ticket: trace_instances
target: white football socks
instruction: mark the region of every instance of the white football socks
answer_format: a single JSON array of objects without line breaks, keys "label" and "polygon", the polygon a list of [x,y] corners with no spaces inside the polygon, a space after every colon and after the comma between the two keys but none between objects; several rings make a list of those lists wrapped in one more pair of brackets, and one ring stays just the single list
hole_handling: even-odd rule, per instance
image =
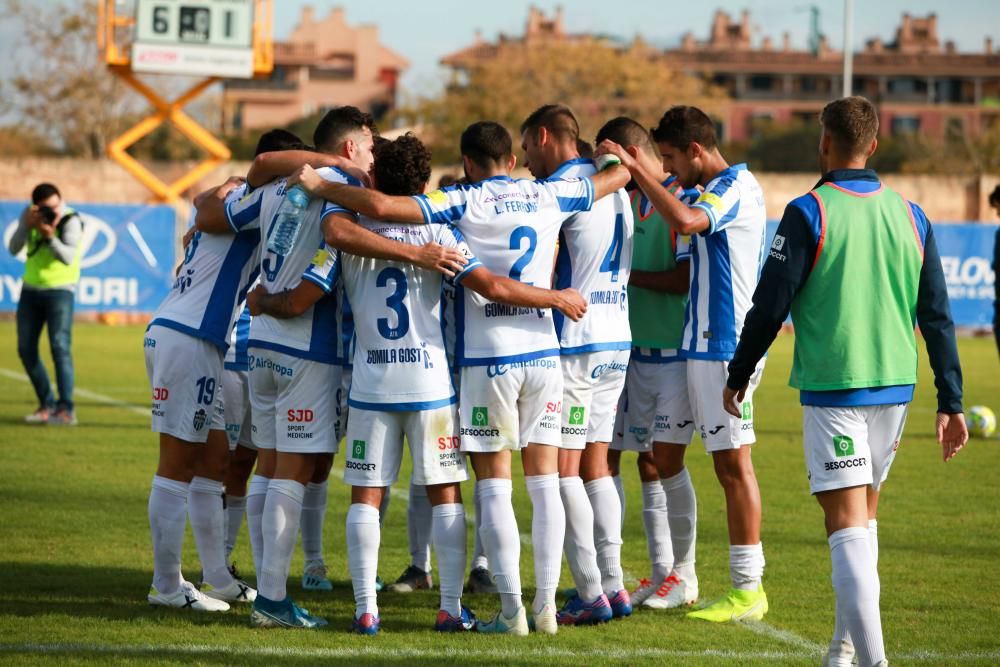
[{"label": "white football socks", "polygon": [[[851,644],[851,638],[838,606],[836,613],[835,627],[831,644],[831,650],[838,651],[842,648],[841,644],[845,642]],[[876,582],[879,583],[877,570],[878,558],[878,544],[877,519],[870,519],[868,522],[869,535],[871,540],[870,545],[876,568]]]},{"label": "white football socks", "polygon": [[557,472],[546,475],[526,476],[525,481],[533,506],[532,527],[533,554],[536,584],[536,593],[533,606],[534,613],[538,613],[547,604],[555,605],[555,597],[559,582],[562,558],[562,550],[566,528],[566,517],[559,489],[559,478]]},{"label": "white football socks", "polygon": [[623,530],[626,507],[626,499],[623,480],[620,474],[612,476],[612,479],[619,498],[621,510],[620,523],[620,529]]},{"label": "white football socks", "polygon": [[246,500],[246,508],[247,524],[256,576],[259,581],[261,568],[263,561],[263,544],[262,517],[270,478],[254,475],[249,482]]},{"label": "white football socks", "polygon": [[842,618],[855,647],[860,665],[866,666],[878,664],[885,656],[879,606],[879,585],[869,529],[860,527],[840,529],[829,536],[832,565],[832,580],[837,602],[837,614]]},{"label": "white football socks", "polygon": [[[482,510],[482,517],[480,531],[501,602],[503,615],[510,619],[522,605],[520,573],[519,569],[520,543],[518,528],[512,504],[512,481],[505,479],[485,479],[477,482]],[[561,557],[560,543],[557,547],[557,553]]]},{"label": "white football socks", "polygon": [[356,606],[355,619],[368,612],[378,617],[377,597],[375,589],[380,541],[380,515],[378,509],[365,504],[356,503],[350,505],[346,519],[346,533],[349,569],[351,575]]},{"label": "white football socks", "polygon": [[176,592],[182,584],[181,559],[186,519],[186,510],[189,484],[154,475],[148,503],[148,515],[152,538],[154,569],[153,574],[153,585],[160,594],[168,594]]},{"label": "white football socks", "polygon": [[225,552],[225,533],[224,528],[225,516],[222,497],[224,486],[222,482],[203,477],[195,476],[189,486],[188,513],[201,563],[204,582],[214,587],[220,588],[230,585],[233,579],[228,569]]},{"label": "white football socks", "polygon": [[425,486],[416,485],[411,482],[407,512],[408,543],[411,556],[411,564],[427,573],[431,572],[431,555],[430,551],[432,522],[432,510]]},{"label": "white football socks", "polygon": [[749,591],[757,591],[761,584],[765,563],[761,542],[754,545],[730,545],[730,571],[732,587],[737,589]]},{"label": "white football socks", "polygon": [[594,539],[604,594],[612,596],[624,588],[623,573],[621,562],[621,548],[623,543],[620,518],[622,514],[619,497],[612,477],[601,477],[584,484],[594,514]]},{"label": "white football socks", "polygon": [[269,484],[262,518],[263,554],[258,590],[263,597],[273,601],[283,601],[287,595],[286,586],[291,560],[299,530],[305,486],[293,480],[281,479],[272,479]]},{"label": "white football socks", "polygon": [[661,482],[657,481],[642,483],[643,503],[643,519],[646,535],[648,552],[652,567],[651,580],[657,584],[663,581],[671,572],[674,560],[665,494]]},{"label": "white football socks", "polygon": [[565,513],[565,531],[564,550],[579,596],[585,601],[590,601],[598,597],[602,592],[602,581],[601,572],[598,566],[594,535],[594,512],[582,480],[579,476],[559,478],[559,489]]},{"label": "white football socks", "polygon": [[462,503],[437,505],[432,508],[432,538],[439,567],[440,607],[454,617],[461,616],[461,600],[466,562],[466,537],[465,512]]},{"label": "white football socks", "polygon": [[482,512],[479,486],[476,485],[474,493],[474,548],[472,560],[472,569],[481,568],[488,569],[488,561],[481,535],[480,527],[482,520]]},{"label": "white football socks", "polygon": [[697,528],[697,505],[695,493],[688,470],[684,468],[681,472],[671,477],[660,480],[666,497],[668,519],[674,559],[673,569],[680,578],[691,581],[695,578],[695,559]]},{"label": "white football socks", "polygon": [[324,562],[323,547],[323,528],[327,506],[328,480],[321,483],[310,482],[306,485],[302,503],[301,524],[301,530],[302,546],[305,563]]},{"label": "white football socks", "polygon": [[236,496],[227,494],[225,500],[225,525],[226,529],[225,552],[226,561],[229,562],[243,522],[244,516],[246,512],[247,500],[245,496]]}]

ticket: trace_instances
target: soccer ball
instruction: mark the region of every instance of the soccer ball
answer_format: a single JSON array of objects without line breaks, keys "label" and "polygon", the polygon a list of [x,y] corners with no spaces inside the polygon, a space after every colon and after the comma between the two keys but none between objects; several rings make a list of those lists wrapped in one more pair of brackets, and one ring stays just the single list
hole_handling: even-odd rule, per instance
[{"label": "soccer ball", "polygon": [[968,411],[966,415],[966,423],[971,437],[988,438],[996,431],[996,417],[993,411],[989,408],[985,406],[973,406]]}]

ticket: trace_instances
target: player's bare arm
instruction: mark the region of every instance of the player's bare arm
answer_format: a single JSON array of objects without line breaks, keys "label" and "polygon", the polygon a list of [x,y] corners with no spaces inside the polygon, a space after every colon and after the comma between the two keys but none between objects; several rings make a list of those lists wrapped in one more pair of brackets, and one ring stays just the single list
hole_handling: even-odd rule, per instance
[{"label": "player's bare arm", "polygon": [[269,315],[281,319],[288,319],[300,316],[324,296],[324,292],[319,286],[308,280],[303,280],[293,289],[273,294],[269,293],[263,285],[259,285],[253,290],[247,294],[247,305],[251,315],[256,316],[263,314]]},{"label": "player's bare arm", "polygon": [[662,271],[654,271],[632,270],[629,279],[629,285],[660,292],[672,294],[686,294],[689,290],[690,261],[682,261],[673,269]]},{"label": "player's bare arm", "polygon": [[622,165],[613,165],[597,173],[590,177],[594,188],[594,197],[595,201],[615,192],[625,187],[631,179],[629,170]]},{"label": "player's bare arm", "polygon": [[[304,165],[309,165],[315,168],[329,167],[333,166],[342,167],[341,160],[335,156],[317,152],[302,150],[287,150],[262,153],[255,158],[247,175],[247,182],[253,187],[259,187],[276,178],[288,176]],[[353,166],[349,161],[343,160],[348,165]]]},{"label": "player's bare arm", "polygon": [[496,275],[484,267],[477,267],[462,278],[462,285],[473,290],[491,301],[522,307],[537,308],[555,308],[574,321],[578,321],[586,314],[587,303],[575,289],[551,290],[532,286],[509,278]]},{"label": "player's bare arm", "polygon": [[605,140],[596,148],[595,155],[612,154],[619,158],[652,205],[676,232],[686,235],[696,234],[709,228],[710,224],[708,216],[703,210],[686,205],[662,186],[655,175],[645,168],[643,164],[615,142]]},{"label": "player's bare arm", "polygon": [[308,191],[310,195],[320,197],[371,218],[420,224],[424,222],[423,213],[418,203],[410,197],[386,195],[372,189],[335,183],[325,180],[308,165],[304,165],[289,176],[288,185],[299,185]]},{"label": "player's bare arm", "polygon": [[198,231],[215,234],[224,233],[229,233],[233,231],[226,217],[225,202],[230,192],[243,183],[243,179],[239,177],[231,177],[222,184],[202,193],[195,198],[196,213],[195,226]]},{"label": "player's bare arm", "polygon": [[[459,251],[433,243],[417,246],[401,243],[374,233],[355,223],[352,218],[344,214],[331,213],[323,219],[323,230],[326,243],[345,252],[369,258],[407,262],[428,270],[437,271],[451,278],[466,265],[468,260]],[[364,192],[371,192],[362,188],[351,188]]]}]

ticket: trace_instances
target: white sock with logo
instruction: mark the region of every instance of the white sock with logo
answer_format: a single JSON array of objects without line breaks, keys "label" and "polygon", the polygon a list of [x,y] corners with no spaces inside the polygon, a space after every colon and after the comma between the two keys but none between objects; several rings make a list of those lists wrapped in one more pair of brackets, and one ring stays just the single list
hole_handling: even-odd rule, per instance
[{"label": "white sock with logo", "polygon": [[684,468],[681,472],[669,478],[660,480],[665,493],[674,561],[673,569],[680,578],[693,582],[695,578],[695,560],[697,525],[697,503],[695,493],[688,470]]},{"label": "white sock with logo", "polygon": [[379,511],[370,505],[355,503],[350,505],[346,519],[346,533],[349,569],[351,575],[356,606],[355,619],[365,613],[370,613],[378,617],[377,597],[375,589],[380,541]]},{"label": "white sock with logo", "polygon": [[459,617],[461,613],[461,601],[466,563],[466,536],[465,513],[463,505],[459,503],[438,505],[432,508],[432,538],[439,567],[440,609],[447,611],[452,617]]},{"label": "white sock with logo", "polygon": [[828,539],[831,551],[832,569],[832,580],[837,602],[837,612],[846,627],[855,647],[860,665],[875,665],[885,659],[884,647],[879,606],[879,587],[875,560],[872,548],[869,528],[852,527],[835,531]]},{"label": "white sock with logo", "polygon": [[195,476],[189,485],[188,514],[202,566],[204,582],[216,588],[220,588],[230,585],[233,580],[226,561],[224,524],[225,516],[222,497],[224,486],[222,482],[203,477]]},{"label": "white sock with logo", "polygon": [[481,568],[488,569],[488,561],[481,535],[482,510],[479,486],[476,484],[474,494],[474,548],[471,569]]},{"label": "white sock with logo", "polygon": [[303,500],[301,518],[301,534],[304,559],[307,564],[324,561],[323,548],[323,528],[327,506],[328,486],[328,480],[321,483],[310,482],[306,485]]},{"label": "white sock with logo", "polygon": [[226,561],[229,562],[243,522],[244,517],[246,513],[247,499],[245,496],[236,496],[227,494],[225,500],[225,510],[226,530],[225,551]]},{"label": "white sock with logo", "polygon": [[555,605],[555,597],[560,577],[562,554],[566,528],[566,517],[559,489],[559,478],[557,472],[546,475],[526,476],[525,481],[533,506],[532,527],[533,554],[536,584],[536,593],[533,605],[533,613],[538,613],[547,604]]},{"label": "white sock with logo", "polygon": [[263,544],[262,517],[269,483],[271,479],[258,475],[254,475],[249,482],[246,500],[246,510],[248,533],[250,540],[256,576],[259,581],[260,571],[263,560]]},{"label": "white sock with logo", "polygon": [[626,506],[626,499],[623,480],[620,474],[612,476],[612,479],[620,502],[621,514],[619,518],[620,528],[623,531]]},{"label": "white sock with logo", "polygon": [[623,575],[621,563],[621,548],[623,543],[621,531],[621,509],[618,495],[611,477],[602,477],[586,483],[585,488],[594,516],[594,539],[597,556],[597,561],[601,576],[603,592],[611,596],[624,588]]},{"label": "white sock with logo", "polygon": [[186,510],[189,484],[159,476],[154,476],[148,503],[148,515],[152,538],[154,569],[153,574],[153,587],[161,594],[175,593],[180,587],[182,582],[181,567],[182,550],[186,520]]},{"label": "white sock with logo", "polygon": [[430,551],[432,524],[432,510],[425,486],[410,483],[409,503],[407,510],[408,541],[412,565],[419,568],[425,572],[431,572],[431,555]]},{"label": "white sock with logo", "polygon": [[654,584],[658,585],[670,574],[674,560],[666,500],[666,495],[659,480],[642,484],[643,500],[643,519],[646,535],[648,552],[652,567],[651,579]]},{"label": "white sock with logo", "polygon": [[273,601],[283,601],[287,595],[286,586],[291,560],[299,530],[305,486],[293,480],[283,479],[272,479],[269,484],[262,519],[263,549],[263,561],[260,569],[259,592],[263,597]]},{"label": "white sock with logo", "polygon": [[597,563],[597,554],[594,537],[594,512],[582,480],[579,476],[559,478],[559,489],[565,513],[565,531],[564,550],[579,595],[585,601],[590,601],[602,594],[601,573]]},{"label": "white sock with logo", "polygon": [[[477,482],[482,508],[482,518],[480,530],[501,602],[503,615],[510,619],[522,605],[520,571],[519,572],[520,541],[516,518],[512,504],[512,481],[505,479],[485,479]],[[557,548],[557,552],[561,557],[561,549]]]},{"label": "white sock with logo", "polygon": [[730,545],[730,567],[731,581],[733,588],[749,591],[757,591],[761,584],[765,563],[761,542],[754,545]]}]

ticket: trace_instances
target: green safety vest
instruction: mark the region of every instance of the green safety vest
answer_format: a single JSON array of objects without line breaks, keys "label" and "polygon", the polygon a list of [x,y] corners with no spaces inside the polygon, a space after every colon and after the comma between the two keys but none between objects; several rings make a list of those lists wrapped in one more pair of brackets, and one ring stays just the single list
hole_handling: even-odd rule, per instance
[{"label": "green safety vest", "polygon": [[[687,294],[670,294],[629,285],[628,293],[632,346],[659,349],[678,349],[682,342]],[[641,192],[637,190],[630,195],[635,224],[632,270],[655,271],[673,270],[676,266],[675,247],[676,235],[660,214],[650,206],[651,212],[644,217],[641,208]]]},{"label": "green safety vest", "polygon": [[923,248],[909,204],[896,192],[883,186],[871,194],[855,194],[828,183],[811,192],[820,206],[822,230],[812,271],[791,305],[795,334],[794,358],[789,385],[801,390],[826,391],[914,384],[918,375],[915,327],[918,284],[923,261]]},{"label": "green safety vest", "polygon": [[[23,280],[25,285],[38,288],[55,288],[75,284],[79,281],[82,250],[82,243],[78,244],[71,264],[66,264],[54,256],[48,243],[45,243],[41,233],[35,229],[30,229],[27,241],[27,255]],[[62,224],[71,217],[77,215],[75,210],[67,208],[57,226],[56,235],[61,231]]]}]

